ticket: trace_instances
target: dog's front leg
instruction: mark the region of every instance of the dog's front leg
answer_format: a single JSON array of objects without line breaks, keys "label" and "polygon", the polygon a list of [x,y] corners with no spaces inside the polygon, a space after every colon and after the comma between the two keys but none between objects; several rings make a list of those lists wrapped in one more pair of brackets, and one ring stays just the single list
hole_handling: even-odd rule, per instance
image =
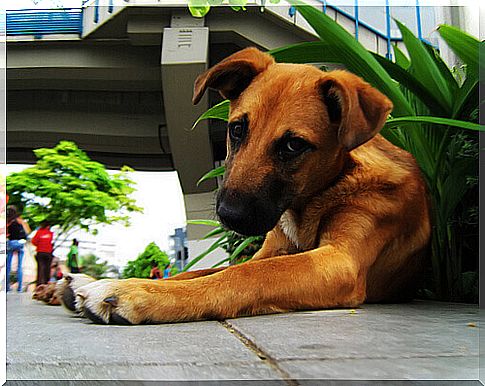
[{"label": "dog's front leg", "polygon": [[221,272],[187,281],[160,281],[139,279],[115,280],[101,280],[83,287],[78,292],[78,307],[88,317],[97,323],[120,323],[133,324],[232,318],[237,316],[263,314],[303,309],[354,306],[362,302],[364,294],[359,284],[362,272],[351,257],[341,253],[331,246],[325,246],[310,252],[259,260],[227,268]]},{"label": "dog's front leg", "polygon": [[217,268],[213,268],[203,269],[192,271],[183,272],[176,275],[172,277],[166,278],[166,280],[174,281],[175,280],[187,280],[196,278],[210,275],[219,272],[223,270],[228,267],[219,267]]},{"label": "dog's front leg", "polygon": [[281,230],[278,224],[273,230],[269,232],[266,236],[263,244],[259,251],[257,251],[252,260],[256,260],[285,255],[292,254],[292,248],[294,251],[295,248]]}]

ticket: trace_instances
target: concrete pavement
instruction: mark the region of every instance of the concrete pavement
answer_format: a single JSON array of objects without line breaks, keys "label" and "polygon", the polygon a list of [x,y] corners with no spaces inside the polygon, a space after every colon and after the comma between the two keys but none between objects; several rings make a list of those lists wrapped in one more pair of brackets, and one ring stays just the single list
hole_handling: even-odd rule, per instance
[{"label": "concrete pavement", "polygon": [[[263,380],[272,381],[266,384],[306,384],[312,380],[330,379],[341,380],[429,379],[457,380],[449,384],[464,384],[461,380],[478,380],[478,310],[476,306],[443,303],[423,302],[395,305],[364,305],[361,309],[305,312],[235,319],[222,322],[208,321],[204,322],[137,326],[104,326],[67,314],[62,307],[47,306],[32,300],[25,294],[9,293],[7,297],[7,380],[50,380],[45,385],[58,385],[53,380],[105,380],[98,384],[106,384],[107,380],[171,380]],[[9,382],[10,385],[27,384],[23,382]]]}]

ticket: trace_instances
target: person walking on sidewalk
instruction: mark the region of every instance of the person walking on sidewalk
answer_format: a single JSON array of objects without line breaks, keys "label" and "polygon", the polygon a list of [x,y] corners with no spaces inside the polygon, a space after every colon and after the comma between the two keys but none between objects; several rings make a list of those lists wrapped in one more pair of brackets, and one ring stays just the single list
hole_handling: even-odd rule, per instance
[{"label": "person walking on sidewalk", "polygon": [[67,256],[67,261],[68,269],[69,267],[71,273],[80,273],[80,263],[79,252],[78,247],[79,243],[77,239],[73,239],[73,241]]},{"label": "person walking on sidewalk", "polygon": [[43,221],[40,226],[32,240],[32,244],[37,247],[37,252],[35,257],[37,262],[37,279],[36,286],[43,284],[47,284],[50,279],[50,271],[52,259],[53,244],[52,243],[53,237],[53,233],[50,229],[50,225],[47,221]]},{"label": "person walking on sidewalk", "polygon": [[22,281],[23,279],[22,270],[24,251],[24,247],[28,235],[31,231],[29,226],[26,221],[22,219],[19,215],[16,207],[14,205],[7,207],[6,213],[7,221],[7,256],[6,279],[6,292],[10,291],[10,272],[11,272],[13,256],[16,251],[17,255],[17,291],[22,292]]}]

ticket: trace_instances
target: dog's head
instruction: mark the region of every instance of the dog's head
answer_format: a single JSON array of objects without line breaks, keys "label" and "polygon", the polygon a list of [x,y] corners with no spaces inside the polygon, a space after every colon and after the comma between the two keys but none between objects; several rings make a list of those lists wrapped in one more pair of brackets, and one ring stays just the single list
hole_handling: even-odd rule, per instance
[{"label": "dog's head", "polygon": [[32,298],[36,300],[42,301],[49,304],[55,305],[60,304],[57,299],[54,293],[55,291],[56,283],[52,282],[51,283],[38,285],[35,289]]},{"label": "dog's head", "polygon": [[308,198],[325,188],[341,172],[347,154],[376,135],[383,125],[392,107],[390,100],[356,75],[343,71],[323,72],[310,65],[276,64],[272,57],[254,48],[248,48],[230,56],[198,77],[195,83],[193,102],[198,103],[207,88],[215,89],[231,102],[227,138],[226,172],[223,186],[218,193],[216,210],[221,222],[229,228],[245,235],[259,235],[271,231],[287,208],[297,208],[305,203]]},{"label": "dog's head", "polygon": [[46,284],[41,284],[36,287],[33,293],[32,298],[36,300],[45,300],[48,295],[48,285]]}]

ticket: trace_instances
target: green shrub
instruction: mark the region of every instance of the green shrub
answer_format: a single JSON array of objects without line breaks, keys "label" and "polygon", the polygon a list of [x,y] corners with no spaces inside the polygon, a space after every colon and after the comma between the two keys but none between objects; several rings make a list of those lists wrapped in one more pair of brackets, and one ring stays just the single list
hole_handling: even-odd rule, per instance
[{"label": "green shrub", "polygon": [[[168,265],[170,264],[169,256],[158,247],[155,242],[151,242],[139,256],[134,260],[128,262],[126,267],[123,269],[122,278],[149,278],[152,267],[152,263],[155,262],[161,271]],[[171,270],[172,276],[179,272],[175,266]]]}]

